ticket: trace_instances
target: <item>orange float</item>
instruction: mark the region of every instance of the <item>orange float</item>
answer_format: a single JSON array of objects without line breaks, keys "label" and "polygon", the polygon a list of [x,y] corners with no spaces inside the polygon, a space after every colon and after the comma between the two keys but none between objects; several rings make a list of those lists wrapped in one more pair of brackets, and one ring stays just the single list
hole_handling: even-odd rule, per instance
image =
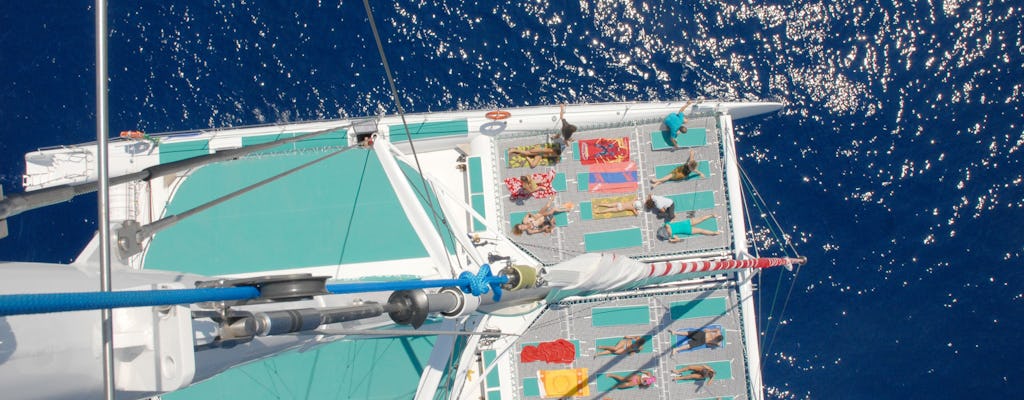
[{"label": "orange float", "polygon": [[491,120],[503,120],[508,118],[511,116],[511,112],[501,110],[494,110],[496,111],[491,111],[485,114],[485,117]]}]

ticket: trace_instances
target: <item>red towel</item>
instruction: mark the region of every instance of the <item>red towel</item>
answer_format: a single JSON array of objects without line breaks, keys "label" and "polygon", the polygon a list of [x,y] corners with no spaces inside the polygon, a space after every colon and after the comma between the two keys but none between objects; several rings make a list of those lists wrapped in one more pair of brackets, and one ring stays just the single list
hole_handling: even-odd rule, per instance
[{"label": "red towel", "polygon": [[[530,176],[537,183],[540,190],[532,193],[533,198],[546,198],[557,194],[552,187],[552,182],[556,174],[554,170],[544,173],[535,173]],[[518,177],[512,177],[504,179],[504,181],[511,195],[511,200],[515,201],[527,198],[531,196],[531,194],[526,193],[522,186],[522,183]]]},{"label": "red towel", "polygon": [[526,363],[537,361],[544,361],[548,363],[556,363],[571,364],[575,358],[575,345],[564,339],[556,339],[555,341],[539,343],[537,346],[524,346],[521,353],[521,362]]},{"label": "red towel", "polygon": [[581,164],[588,165],[598,163],[611,163],[626,162],[630,160],[630,150],[628,137],[613,138],[603,138],[579,140],[580,160]]}]

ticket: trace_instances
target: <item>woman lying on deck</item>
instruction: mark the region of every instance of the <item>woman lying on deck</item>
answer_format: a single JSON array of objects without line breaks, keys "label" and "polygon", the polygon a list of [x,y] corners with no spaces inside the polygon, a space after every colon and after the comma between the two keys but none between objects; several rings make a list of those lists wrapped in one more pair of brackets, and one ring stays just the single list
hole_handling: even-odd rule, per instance
[{"label": "woman lying on deck", "polygon": [[634,372],[624,377],[614,374],[609,373],[604,376],[614,379],[618,382],[613,388],[618,389],[627,389],[638,386],[642,388],[650,387],[656,380],[651,371],[642,371]]},{"label": "woman lying on deck", "polygon": [[[715,375],[715,371],[712,367],[705,365],[693,365],[673,370],[673,375],[672,379],[675,381],[684,380],[702,380],[706,379],[705,385],[710,384]],[[693,371],[691,373],[684,375],[684,372]]]},{"label": "woman lying on deck", "polygon": [[604,355],[613,354],[620,355],[633,353],[641,351],[646,341],[645,337],[637,336],[625,336],[614,346],[598,346],[602,351],[595,354],[595,357]]},{"label": "woman lying on deck", "polygon": [[675,168],[669,174],[657,179],[651,179],[652,189],[656,187],[660,184],[671,180],[676,181],[689,179],[691,174],[695,171],[701,178],[705,178],[704,173],[698,170],[698,164],[694,157],[694,150],[691,149],[689,153],[689,157],[686,163]]},{"label": "woman lying on deck", "polygon": [[676,243],[684,239],[677,235],[692,235],[697,234],[713,236],[721,234],[717,231],[712,231],[694,226],[712,218],[717,218],[717,215],[707,215],[699,218],[676,221],[670,221],[665,223],[662,228],[658,231],[657,235],[660,239],[667,240],[672,243]]},{"label": "woman lying on deck", "polygon": [[552,162],[556,162],[560,159],[563,149],[563,148],[558,142],[549,147],[546,146],[527,150],[510,149],[508,153],[509,157],[516,155],[526,158],[531,168],[535,167],[545,158],[549,158]]},{"label": "woman lying on deck", "polygon": [[624,211],[631,212],[634,216],[638,216],[640,211],[644,208],[644,204],[638,200],[633,201],[625,201],[610,203],[592,203],[592,210],[593,214],[614,213]]},{"label": "woman lying on deck", "polygon": [[681,330],[672,331],[673,334],[682,337],[686,337],[688,340],[673,350],[673,354],[692,349],[706,344],[710,348],[719,347],[723,339],[721,328],[713,328],[711,329],[701,329],[693,331]]},{"label": "woman lying on deck", "polygon": [[573,209],[574,205],[570,202],[565,203],[559,207],[552,207],[553,197],[543,208],[536,213],[527,213],[522,222],[513,226],[512,233],[518,236],[525,232],[526,234],[549,233],[555,229],[554,213],[567,212]]}]

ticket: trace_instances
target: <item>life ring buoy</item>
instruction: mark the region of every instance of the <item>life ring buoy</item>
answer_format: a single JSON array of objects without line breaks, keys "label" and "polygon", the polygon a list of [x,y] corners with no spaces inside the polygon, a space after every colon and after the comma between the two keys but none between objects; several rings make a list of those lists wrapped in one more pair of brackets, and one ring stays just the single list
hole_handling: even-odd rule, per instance
[{"label": "life ring buoy", "polygon": [[491,120],[503,120],[508,118],[511,116],[511,112],[501,110],[496,110],[485,113],[485,117]]}]

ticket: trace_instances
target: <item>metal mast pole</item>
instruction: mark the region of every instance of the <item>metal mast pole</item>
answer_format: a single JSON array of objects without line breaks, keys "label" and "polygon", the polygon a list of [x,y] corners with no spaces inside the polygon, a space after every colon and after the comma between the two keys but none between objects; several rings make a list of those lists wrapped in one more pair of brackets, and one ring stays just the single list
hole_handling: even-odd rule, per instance
[{"label": "metal mast pole", "polygon": [[[107,21],[107,0],[96,0],[96,40],[96,132],[98,151],[98,196],[100,275],[100,291],[111,292],[110,221],[109,211],[108,152],[107,142],[109,135],[108,119]],[[112,330],[112,309],[101,309],[104,394],[106,399],[113,400],[115,391],[114,378]]]}]

